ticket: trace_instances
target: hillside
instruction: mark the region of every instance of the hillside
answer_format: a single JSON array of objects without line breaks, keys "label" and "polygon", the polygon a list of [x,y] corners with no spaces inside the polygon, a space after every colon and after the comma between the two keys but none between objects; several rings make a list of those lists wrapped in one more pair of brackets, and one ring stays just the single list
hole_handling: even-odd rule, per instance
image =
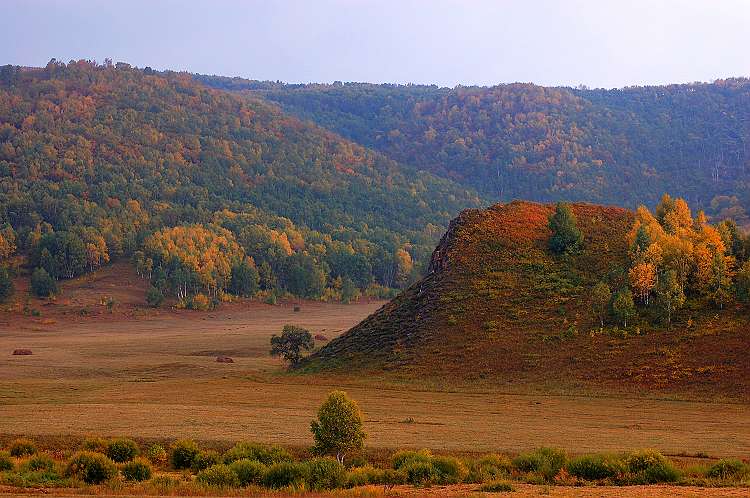
[{"label": "hillside", "polygon": [[624,330],[612,319],[602,331],[591,309],[591,288],[599,281],[607,281],[614,290],[628,286],[628,245],[626,238],[635,218],[632,212],[619,208],[580,204],[571,206],[584,237],[583,248],[578,254],[555,256],[548,250],[548,217],[555,211],[553,206],[518,201],[481,210],[467,210],[454,220],[433,254],[428,275],[355,327],[317,352],[307,363],[305,370],[374,371],[384,369],[404,378],[424,377],[453,382],[484,382],[507,387],[525,385],[546,389],[705,392],[745,397],[750,394],[750,364],[744,359],[749,337],[746,310],[735,306],[718,311],[693,302],[674,320],[671,329],[642,317]]},{"label": "hillside", "polygon": [[520,198],[546,202],[559,200],[586,201],[635,208],[639,203],[654,204],[664,190],[673,192],[717,217],[732,217],[742,224],[747,224],[745,209],[750,205],[747,186],[750,179],[750,83],[745,79],[730,79],[707,83],[601,90],[554,88],[519,83],[486,87],[457,87],[453,89],[414,85],[377,85],[358,83],[323,85],[289,85],[224,78],[200,77],[201,81],[216,87],[248,91],[280,103],[284,109],[379,151],[397,161],[422,168],[473,187],[498,202]]},{"label": "hillside", "polygon": [[[65,64],[52,60],[46,68],[34,69],[6,66],[0,68],[0,224],[8,230],[9,252],[28,256],[32,265],[44,267],[56,279],[76,276],[119,258],[137,258],[140,272],[165,292],[189,291],[216,294],[230,285],[229,265],[241,265],[247,258],[262,291],[289,292],[310,297],[339,296],[343,285],[364,290],[369,286],[400,287],[416,278],[426,265],[432,247],[450,218],[461,209],[481,204],[475,191],[396,162],[319,127],[282,113],[275,105],[206,88],[186,74],[156,72],[119,63],[115,66],[81,61]],[[186,254],[172,254],[170,247],[181,238],[190,238]],[[257,290],[258,283],[249,278],[248,292]],[[176,231],[158,231],[188,225],[193,227]],[[213,258],[224,253],[231,260]]]}]

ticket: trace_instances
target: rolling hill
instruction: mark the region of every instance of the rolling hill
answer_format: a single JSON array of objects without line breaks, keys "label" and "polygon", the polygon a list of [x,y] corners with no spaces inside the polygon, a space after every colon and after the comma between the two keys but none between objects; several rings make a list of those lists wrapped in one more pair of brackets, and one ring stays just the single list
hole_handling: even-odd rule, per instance
[{"label": "rolling hill", "polygon": [[670,328],[643,318],[625,329],[612,321],[602,330],[591,308],[591,288],[599,281],[607,281],[614,290],[628,286],[628,244],[625,238],[636,216],[625,209],[576,203],[572,208],[584,237],[583,249],[579,253],[554,256],[547,247],[550,232],[547,221],[555,206],[516,201],[482,210],[467,210],[454,220],[433,254],[428,275],[368,318],[315,353],[304,366],[305,371],[385,371],[402,378],[432,378],[448,382],[488,383],[498,386],[569,390],[670,392],[677,391],[746,397],[750,394],[750,364],[745,360],[749,330],[745,308],[733,306],[720,311],[694,303],[686,307]]},{"label": "rolling hill", "polygon": [[[241,248],[233,254],[252,257],[260,273],[261,287],[271,292],[286,291],[317,298],[327,291],[340,292],[342,279],[362,289],[372,284],[394,288],[414,279],[426,264],[432,247],[450,218],[463,208],[481,205],[481,200],[474,190],[394,161],[309,122],[303,122],[263,100],[206,88],[185,74],[138,69],[122,63],[98,65],[88,61],[57,62],[53,59],[45,68],[0,67],[0,224],[13,230],[9,236],[18,252],[54,273],[37,252],[58,247],[61,240],[75,248],[85,248],[87,270],[115,259],[137,255],[155,232],[177,226],[198,225],[192,232],[208,237],[236,239]],[[196,268],[184,258],[163,271],[175,273],[177,264],[191,272]],[[80,273],[85,267],[79,263],[76,269],[63,272],[65,277]],[[38,241],[54,232],[65,236],[42,243]],[[153,281],[169,290],[165,278]],[[62,251],[52,257],[68,258]],[[188,282],[200,280],[187,275]]]},{"label": "rolling hill", "polygon": [[745,210],[750,204],[747,185],[750,180],[750,82],[746,79],[729,79],[706,83],[613,89],[557,88],[521,83],[484,87],[443,88],[415,85],[377,85],[362,83],[294,85],[205,76],[198,79],[210,85],[237,91],[242,90],[278,102],[286,111],[315,122],[354,141],[377,150],[400,163],[413,165],[475,188],[493,200],[503,202],[518,198],[546,202],[561,200],[592,202],[634,208],[639,204],[655,204],[663,191],[672,192],[719,218],[732,217],[741,224],[748,224]]}]

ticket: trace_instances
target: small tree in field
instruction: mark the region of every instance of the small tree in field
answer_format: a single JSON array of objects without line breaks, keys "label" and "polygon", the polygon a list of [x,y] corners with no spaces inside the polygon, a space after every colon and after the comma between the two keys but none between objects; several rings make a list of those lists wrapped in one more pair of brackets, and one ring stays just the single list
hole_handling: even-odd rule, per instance
[{"label": "small tree in field", "polygon": [[611,298],[611,292],[609,286],[604,282],[598,282],[592,290],[592,307],[594,312],[599,318],[601,327],[604,327],[604,321]]},{"label": "small tree in field", "polygon": [[339,462],[343,464],[346,454],[363,448],[366,435],[363,429],[363,416],[356,402],[352,400],[343,391],[332,391],[319,409],[317,419],[311,422],[311,429],[315,443],[313,449],[315,453],[323,455],[334,454]]},{"label": "small tree in field", "polygon": [[574,251],[582,244],[583,237],[580,231],[577,227],[577,221],[572,211],[568,205],[564,203],[558,203],[554,214],[549,219],[549,227],[552,233],[549,243],[550,250],[557,254],[561,254]]},{"label": "small tree in field", "polygon": [[308,330],[292,325],[284,325],[281,336],[274,334],[271,338],[271,349],[270,354],[273,356],[281,356],[293,366],[297,365],[301,360],[303,356],[301,351],[311,351],[315,345],[311,334]]}]

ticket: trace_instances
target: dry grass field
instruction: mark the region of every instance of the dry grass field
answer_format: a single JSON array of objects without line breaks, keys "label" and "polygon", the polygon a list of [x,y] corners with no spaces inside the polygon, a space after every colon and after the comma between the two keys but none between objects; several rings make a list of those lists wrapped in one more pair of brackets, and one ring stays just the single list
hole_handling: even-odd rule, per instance
[{"label": "dry grass field", "polygon": [[[403,383],[392,378],[284,374],[281,362],[268,356],[269,338],[289,322],[333,338],[381,306],[380,302],[352,304],[303,303],[296,313],[291,302],[275,306],[252,302],[230,303],[213,312],[150,310],[139,307],[138,278],[117,266],[88,280],[68,284],[61,301],[53,304],[33,301],[26,306],[41,310],[41,317],[6,311],[0,315],[0,433],[8,434],[48,435],[73,434],[131,435],[137,437],[184,437],[224,441],[245,439],[294,445],[310,444],[309,422],[328,390],[343,388],[358,401],[365,412],[369,446],[377,448],[424,447],[449,451],[517,451],[545,445],[560,446],[574,452],[621,450],[653,446],[669,454],[705,452],[713,456],[747,457],[750,452],[750,409],[741,403],[611,396],[541,395],[519,387],[516,391],[480,385],[438,385],[425,381]],[[98,302],[104,294],[116,296],[117,305],[112,313]],[[33,356],[11,356],[15,348],[31,348]],[[235,363],[216,363],[216,355],[230,355]]]}]

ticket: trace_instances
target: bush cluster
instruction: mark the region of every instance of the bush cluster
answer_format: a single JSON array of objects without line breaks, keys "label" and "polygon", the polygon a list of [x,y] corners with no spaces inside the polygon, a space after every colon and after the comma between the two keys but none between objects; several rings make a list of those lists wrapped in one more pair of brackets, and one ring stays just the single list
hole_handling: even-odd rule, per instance
[{"label": "bush cluster", "polygon": [[453,484],[465,481],[469,475],[469,471],[465,464],[457,458],[445,456],[433,456],[430,451],[425,449],[418,451],[400,451],[393,455],[392,464],[394,469],[403,473],[407,482],[416,486],[428,486],[432,484]]},{"label": "bush cluster", "polygon": [[[178,470],[190,470],[199,485],[224,489],[258,485],[270,489],[293,489],[321,491],[370,485],[392,486],[402,484],[422,486],[477,483],[483,492],[505,492],[513,490],[511,479],[535,483],[592,483],[622,485],[688,482],[674,463],[656,450],[642,450],[621,454],[590,454],[569,458],[563,450],[552,448],[541,448],[519,455],[512,460],[502,455],[490,454],[471,460],[433,454],[427,450],[405,450],[394,453],[391,458],[391,468],[379,468],[368,465],[361,457],[349,471],[336,459],[329,457],[317,457],[298,462],[283,448],[252,443],[239,443],[222,455],[214,450],[201,450],[193,440],[182,440],[172,444],[170,456],[172,466]],[[130,439],[119,438],[110,440],[87,439],[82,446],[100,451],[83,450],[74,454],[65,465],[58,465],[49,454],[37,452],[33,444],[26,440],[15,440],[6,452],[0,452],[0,480],[3,484],[20,487],[69,485],[79,481],[91,484],[100,484],[121,475],[123,480],[134,482],[151,481],[155,489],[163,490],[165,495],[173,493],[181,481],[170,478],[153,477],[153,462],[166,462],[166,452],[161,445],[152,445],[140,458],[138,445]],[[737,459],[718,460],[710,466],[697,466],[685,471],[686,478],[696,480],[702,477],[704,486],[717,479],[722,484],[742,481],[750,476],[750,466]]]},{"label": "bush cluster", "polygon": [[109,441],[106,447],[105,453],[113,462],[121,463],[129,461],[135,458],[139,453],[139,448],[136,442],[130,439],[124,438],[117,438]]},{"label": "bush cluster", "polygon": [[10,455],[14,457],[19,458],[32,455],[37,451],[35,444],[31,440],[20,438],[22,439],[17,439],[12,442],[9,447],[9,451]]},{"label": "bush cluster", "polygon": [[191,440],[181,440],[174,443],[171,448],[171,463],[174,468],[178,470],[187,469],[191,468],[195,459],[200,452],[200,449],[196,443]]},{"label": "bush cluster", "polygon": [[153,472],[151,464],[146,458],[136,458],[124,464],[121,468],[122,475],[126,480],[139,482],[151,479]]},{"label": "bush cluster", "polygon": [[98,453],[82,451],[75,454],[69,461],[66,470],[66,475],[77,478],[89,484],[98,484],[117,476],[117,468],[114,462],[105,455]]}]

